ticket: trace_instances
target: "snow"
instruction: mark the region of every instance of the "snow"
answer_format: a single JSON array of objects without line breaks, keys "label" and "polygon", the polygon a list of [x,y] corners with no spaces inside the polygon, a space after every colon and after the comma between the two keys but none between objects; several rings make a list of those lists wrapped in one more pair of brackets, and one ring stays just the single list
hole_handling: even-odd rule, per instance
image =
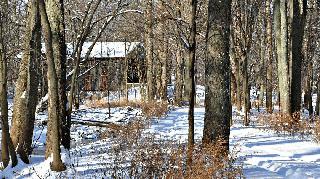
[{"label": "snow", "polygon": [[[260,114],[255,110],[251,110],[251,126],[246,127],[242,125],[242,115],[233,107],[233,125],[231,126],[230,143],[230,148],[239,150],[238,162],[243,164],[245,178],[303,178],[320,178],[320,145],[316,143],[310,138],[303,139],[298,136],[279,135],[269,130],[265,130],[265,126],[260,125],[257,121],[257,116]],[[34,132],[34,152],[31,156],[31,165],[23,164],[20,160],[18,165],[14,168],[7,167],[6,169],[0,172],[0,177],[11,178],[94,178],[111,177],[110,166],[115,165],[119,167],[124,166],[116,163],[118,156],[114,156],[109,152],[119,145],[119,141],[115,141],[111,138],[101,138],[101,135],[106,129],[102,127],[86,126],[78,124],[73,124],[71,130],[72,144],[72,148],[69,152],[62,148],[62,158],[68,169],[60,173],[50,171],[50,159],[45,160],[44,156],[46,133],[46,126],[41,124],[48,118],[46,112],[37,114],[36,119],[36,124]],[[150,125],[142,132],[145,134],[154,134],[157,138],[164,139],[176,140],[182,143],[187,142],[188,128],[188,122],[187,118],[188,112],[188,107],[171,107],[171,109],[165,117],[156,119],[152,119]],[[137,117],[142,117],[141,110],[124,107],[112,108],[110,118],[106,108],[89,108],[85,106],[81,106],[79,110],[72,115],[72,121],[94,121],[107,122],[115,124],[125,124],[129,123]],[[202,137],[203,129],[203,120],[205,111],[204,107],[195,108],[195,137],[196,141],[200,142]],[[139,88],[134,88],[130,90],[130,99],[140,99]],[[199,99],[204,99],[204,88],[197,85],[197,95]],[[112,101],[117,99],[111,97]]]},{"label": "snow", "polygon": [[25,99],[26,97],[26,91],[24,91],[20,97],[21,99]]},{"label": "snow", "polygon": [[[124,57],[129,53],[139,44],[141,44],[138,42],[97,42],[94,46],[91,53],[89,57],[94,58],[92,57],[99,58],[107,58]],[[81,55],[82,59],[86,54],[89,48],[92,44],[94,42],[85,42],[83,45]],[[73,50],[72,46],[71,44],[67,44],[67,46],[69,54],[71,54]]]},{"label": "snow", "polygon": [[[142,44],[139,42],[96,42],[89,56],[91,58],[119,58],[124,57],[134,49],[140,44]],[[82,47],[81,56],[81,58],[84,58],[89,49],[93,42],[85,42]],[[74,50],[74,47],[72,43],[66,43],[67,47],[67,55],[71,55]],[[44,54],[45,52],[45,46],[43,42],[41,50]],[[19,58],[22,58],[22,52],[15,57]],[[71,72],[67,75],[69,76],[73,73]]]}]

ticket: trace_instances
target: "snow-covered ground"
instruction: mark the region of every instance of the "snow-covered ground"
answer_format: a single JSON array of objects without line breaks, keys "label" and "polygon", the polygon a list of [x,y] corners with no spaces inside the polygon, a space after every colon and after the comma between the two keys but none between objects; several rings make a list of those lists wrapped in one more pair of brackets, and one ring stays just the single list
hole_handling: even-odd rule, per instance
[{"label": "snow-covered ground", "polygon": [[[271,131],[266,131],[264,126],[260,126],[257,122],[252,122],[252,126],[246,127],[242,126],[242,118],[233,108],[233,124],[231,128],[230,143],[231,149],[241,150],[238,157],[239,163],[243,163],[244,174],[246,178],[296,178],[300,179],[309,178],[320,178],[320,145],[312,141],[312,139],[303,139],[296,137],[284,135],[280,136]],[[62,150],[62,157],[68,168],[66,172],[56,173],[50,171],[50,160],[45,161],[43,156],[45,139],[46,127],[41,125],[40,121],[46,119],[46,114],[39,114],[37,117],[38,121],[35,128],[34,141],[35,148],[34,153],[31,157],[31,165],[25,165],[20,161],[18,166],[13,169],[9,167],[0,172],[0,177],[9,178],[108,178],[112,176],[112,172],[109,166],[117,165],[117,156],[111,155],[111,151],[115,150],[115,144],[120,145],[113,137],[104,138],[100,135],[107,130],[105,127],[98,127],[75,124],[72,127],[72,149],[69,151]],[[151,124],[144,131],[144,133],[150,133],[161,139],[167,139],[178,140],[181,142],[186,142],[188,130],[188,123],[187,119],[188,109],[173,107],[165,117],[151,120]],[[121,125],[129,123],[142,115],[140,109],[124,108],[115,108],[111,110],[111,117],[109,117],[108,110],[101,108],[92,109],[81,106],[80,110],[72,115],[73,120],[110,122]],[[203,129],[204,108],[195,108],[195,136],[196,140],[201,140]],[[259,113],[253,112],[250,118],[254,121]]]},{"label": "snow-covered ground", "polygon": [[[277,134],[263,130],[263,126],[256,126],[243,127],[240,115],[238,117],[234,112],[234,123],[231,129],[230,142],[230,148],[238,147],[240,151],[240,157],[244,164],[244,173],[247,178],[296,178],[300,179],[305,178],[320,178],[320,145],[315,143],[310,140],[302,140],[297,137],[283,136],[278,136]],[[185,108],[179,108],[169,113],[167,117],[153,122],[153,124],[149,130],[154,132],[164,137],[186,141],[187,137],[188,127],[187,115],[188,110]],[[202,135],[203,126],[204,108],[195,108],[195,139],[201,139]]]}]

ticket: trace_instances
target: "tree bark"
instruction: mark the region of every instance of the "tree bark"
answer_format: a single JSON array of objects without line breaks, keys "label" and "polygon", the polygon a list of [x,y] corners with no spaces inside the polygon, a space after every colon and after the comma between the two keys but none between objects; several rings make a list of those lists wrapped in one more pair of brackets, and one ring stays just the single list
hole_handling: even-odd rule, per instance
[{"label": "tree bark", "polygon": [[127,85],[128,77],[128,61],[129,59],[127,57],[127,52],[130,47],[131,43],[128,47],[127,44],[127,42],[125,42],[125,60],[123,66],[124,64],[123,80],[122,84],[125,96],[125,100],[128,104],[128,83]]},{"label": "tree bark", "polygon": [[244,97],[243,109],[245,114],[244,117],[244,124],[245,126],[249,126],[250,120],[249,121],[250,106],[250,92],[249,85],[248,68],[248,60],[247,55],[244,55],[240,58],[242,58],[242,67],[243,85],[243,99]]},{"label": "tree bark", "polygon": [[[312,97],[312,84],[313,78],[312,80],[313,76],[313,66],[311,60],[308,63],[307,67],[306,82],[305,98],[305,102],[306,108],[307,108],[309,112],[309,116],[312,116],[313,114]],[[296,112],[298,112],[297,110]],[[300,100],[301,102],[301,99]]]},{"label": "tree bark", "polygon": [[[304,32],[305,28],[306,12],[307,1],[305,0],[293,0],[293,14],[291,34],[292,36],[292,71],[295,73],[292,73],[291,98],[291,111],[292,113],[296,112],[300,112],[301,108],[301,70],[303,55],[302,49],[303,43]],[[308,69],[311,70],[313,69]]]},{"label": "tree bark", "polygon": [[146,2],[145,9],[146,7],[145,14],[145,21],[146,19],[145,26],[145,46],[146,52],[147,72],[147,95],[148,101],[150,101],[154,100],[154,96],[153,85],[154,85],[153,74],[153,19],[153,4],[152,0],[146,0]]},{"label": "tree bark", "polygon": [[190,73],[189,69],[191,68],[191,64],[189,56],[189,53],[187,49],[183,54],[184,58],[184,78],[183,83],[184,81],[183,95],[184,101],[189,101],[189,97],[191,92],[191,88],[190,87],[192,82],[191,81],[192,79],[190,77]]},{"label": "tree bark", "polygon": [[230,72],[229,49],[229,42],[231,19],[231,1],[229,0],[222,1],[218,0],[210,0],[208,8],[207,44],[207,54],[205,74],[206,78],[206,86],[205,111],[203,141],[205,143],[217,142],[220,138],[222,140],[227,151],[229,148],[230,122],[232,115],[230,95]]},{"label": "tree bark", "polygon": [[[54,58],[52,33],[45,6],[44,0],[39,0],[39,8],[41,17],[41,21],[46,49],[46,54],[48,69],[47,78],[48,76],[49,105],[48,103],[48,124],[46,144],[46,159],[52,155],[53,159],[51,166],[52,171],[61,171],[65,170],[65,166],[62,162],[60,154],[59,128],[59,98],[58,91],[59,93],[58,84],[58,80]],[[53,9],[51,8],[47,11],[52,11]]]},{"label": "tree bark", "polygon": [[10,138],[8,119],[8,113],[7,90],[7,55],[6,57],[7,49],[5,41],[5,40],[7,33],[7,28],[4,27],[7,25],[8,19],[7,12],[8,14],[8,0],[0,2],[0,6],[3,12],[0,12],[0,104],[1,112],[0,116],[1,120],[1,129],[2,134],[1,143],[1,155],[3,167],[6,168],[10,161],[10,157],[12,162],[12,167],[16,166],[18,162],[14,146],[13,145],[11,137]]},{"label": "tree bark", "polygon": [[266,80],[266,58],[265,54],[266,56],[267,51],[265,45],[266,47],[266,36],[264,32],[266,22],[265,24],[264,16],[265,18],[266,16],[266,10],[267,2],[264,7],[261,8],[264,9],[260,14],[259,17],[260,27],[259,34],[260,42],[259,51],[261,63],[261,68],[260,66],[261,71],[258,80],[259,90],[259,94],[257,98],[258,102],[258,111],[260,111],[260,106],[264,107],[264,96]]},{"label": "tree bark", "polygon": [[176,70],[175,87],[175,104],[179,106],[181,106],[182,98],[182,79],[183,67],[181,47],[180,43],[178,41],[177,46],[176,63]]},{"label": "tree bark", "polygon": [[[242,94],[241,85],[241,75],[240,66],[240,62],[237,56],[236,55],[235,45],[234,42],[236,40],[232,38],[235,38],[235,35],[230,35],[230,61],[233,61],[234,65],[234,69],[235,87],[235,103],[238,111],[241,111],[241,98]],[[233,33],[235,32],[231,32],[229,33]]]},{"label": "tree bark", "polygon": [[316,102],[315,111],[316,115],[318,115],[319,117],[320,111],[320,80],[318,77],[317,86],[317,98]]},{"label": "tree bark", "polygon": [[272,83],[273,65],[273,51],[272,32],[272,23],[271,10],[270,6],[271,4],[271,0],[267,0],[266,3],[266,22],[267,20],[266,27],[267,32],[266,37],[267,45],[266,69],[267,73],[266,74],[266,108],[268,113],[272,113],[273,112],[272,97],[273,87]]},{"label": "tree bark", "polygon": [[242,81],[241,77],[240,62],[241,61],[237,61],[236,75],[237,89],[237,110],[240,111],[241,111],[242,99],[242,98],[243,94],[242,96],[243,91],[241,89],[241,81]]},{"label": "tree bark", "polygon": [[276,28],[276,43],[277,47],[278,67],[279,88],[280,96],[280,102],[281,100],[280,106],[281,112],[287,114],[291,114],[290,99],[290,81],[289,74],[288,47],[288,36],[287,13],[287,5],[285,0],[275,0],[275,20],[277,25]]},{"label": "tree bark", "polygon": [[38,0],[30,0],[28,4],[28,12],[27,23],[24,48],[22,60],[20,66],[18,79],[16,83],[15,92],[12,123],[11,132],[13,144],[23,162],[29,163],[28,155],[30,155],[32,151],[31,145],[32,141],[35,117],[35,112],[37,103],[38,95],[38,88],[39,82],[38,78],[39,74],[39,63],[41,56],[41,33],[40,16],[38,10]]},{"label": "tree bark", "polygon": [[67,105],[66,86],[66,50],[65,35],[64,12],[64,5],[63,0],[47,0],[46,3],[47,9],[53,9],[47,12],[52,32],[52,38],[53,52],[56,69],[57,76],[58,80],[59,108],[59,118],[60,130],[59,130],[61,138],[61,143],[66,149],[70,149],[70,134],[71,120],[67,118],[66,110]]},{"label": "tree bark", "polygon": [[160,6],[159,8],[161,15],[160,13],[159,31],[159,39],[160,37],[158,44],[159,44],[158,51],[160,64],[159,68],[160,66],[161,77],[160,75],[161,80],[160,91],[160,96],[161,100],[166,101],[167,101],[167,48],[166,50],[167,44],[166,46],[167,41],[165,35],[165,13],[164,15],[165,10],[165,6],[163,1],[161,1],[159,2]]},{"label": "tree bark", "polygon": [[191,79],[191,82],[187,88],[190,89],[189,98],[188,97],[189,105],[188,120],[189,124],[188,137],[188,142],[189,150],[194,144],[194,115],[195,95],[195,74],[196,46],[196,18],[197,4],[197,0],[191,0],[191,4],[192,10],[190,16],[191,16],[190,21],[191,19],[191,27],[189,43],[190,46],[188,50],[188,57],[190,61],[190,67],[186,70],[190,72],[188,78]]}]

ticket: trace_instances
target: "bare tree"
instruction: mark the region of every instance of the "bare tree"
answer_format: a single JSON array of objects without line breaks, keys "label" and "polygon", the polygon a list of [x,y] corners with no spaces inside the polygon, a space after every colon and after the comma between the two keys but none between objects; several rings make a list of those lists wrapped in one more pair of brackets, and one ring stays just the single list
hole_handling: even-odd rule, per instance
[{"label": "bare tree", "polygon": [[62,144],[65,148],[70,149],[70,133],[71,121],[66,118],[67,97],[66,94],[66,54],[65,31],[64,5],[63,0],[62,0],[47,0],[46,3],[47,9],[53,9],[47,12],[49,20],[52,33],[52,41],[54,57],[56,67],[56,71],[58,80],[59,108],[59,113],[60,119],[59,123],[61,127],[59,131],[62,140]]},{"label": "bare tree", "polygon": [[[242,84],[242,88],[243,108],[245,114],[244,119],[244,125],[249,125],[250,101],[250,95],[249,74],[250,70],[249,65],[249,59],[252,47],[252,35],[253,37],[255,23],[257,18],[259,2],[254,0],[247,0],[243,1],[239,1],[233,2],[233,22],[232,31],[233,45],[235,49],[236,56],[240,59],[235,58],[233,59],[239,62],[235,62],[236,66],[238,63],[238,70],[240,77],[237,78],[237,80],[241,80]],[[252,8],[247,8],[249,6]]]},{"label": "bare tree", "polygon": [[15,148],[20,157],[25,163],[29,163],[28,155],[31,154],[32,150],[31,146],[34,126],[36,105],[37,105],[38,93],[38,84],[39,62],[41,55],[41,30],[40,17],[38,9],[38,0],[30,0],[28,3],[28,15],[26,23],[26,31],[24,39],[24,49],[21,63],[20,64],[19,75],[16,83],[14,100],[13,113],[12,125],[11,130],[12,140]]},{"label": "bare tree", "polygon": [[[45,6],[44,0],[39,0],[39,9],[41,17],[41,22],[46,48],[46,54],[48,69],[47,75],[48,81],[49,104],[48,105],[48,125],[46,143],[46,159],[52,155],[53,159],[51,166],[52,171],[61,171],[65,170],[65,166],[62,162],[60,152],[59,128],[60,115],[59,110],[58,80],[54,58],[53,46],[52,37],[52,33]],[[52,11],[53,9],[51,8],[47,11]]]}]

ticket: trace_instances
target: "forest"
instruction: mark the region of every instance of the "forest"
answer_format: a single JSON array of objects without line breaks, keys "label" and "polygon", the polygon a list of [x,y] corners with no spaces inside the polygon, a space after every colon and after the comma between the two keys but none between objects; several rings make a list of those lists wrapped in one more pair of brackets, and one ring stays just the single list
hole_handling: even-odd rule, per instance
[{"label": "forest", "polygon": [[0,0],[0,101],[1,135],[0,178],[200,178],[320,178],[320,0]]}]

